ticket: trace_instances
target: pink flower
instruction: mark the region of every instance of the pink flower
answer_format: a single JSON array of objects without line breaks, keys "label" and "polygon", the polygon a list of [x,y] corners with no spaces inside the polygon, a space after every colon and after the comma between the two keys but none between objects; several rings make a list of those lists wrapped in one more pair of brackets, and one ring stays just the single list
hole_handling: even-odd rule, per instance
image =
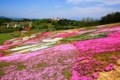
[{"label": "pink flower", "polygon": [[94,73],[93,76],[93,78],[97,79],[99,77],[98,74],[99,73]]},{"label": "pink flower", "polygon": [[95,71],[97,72],[98,71],[102,71],[102,69],[98,68],[96,68]]},{"label": "pink flower", "polygon": [[73,33],[62,33],[55,36],[59,37],[63,37],[64,38],[77,35],[79,33],[75,32],[71,32]]},{"label": "pink flower", "polygon": [[111,37],[115,38],[117,38],[115,37],[120,38],[120,31],[117,32],[106,35],[109,37]]},{"label": "pink flower", "polygon": [[0,57],[3,57],[3,55],[4,54],[0,53]]},{"label": "pink flower", "polygon": [[118,59],[115,55],[112,59],[114,61],[116,61]]},{"label": "pink flower", "polygon": [[85,57],[78,57],[77,60],[80,61],[86,59]]},{"label": "pink flower", "polygon": [[45,32],[39,35],[42,36],[40,37],[46,36],[52,33],[50,32]]},{"label": "pink flower", "polygon": [[94,53],[93,54],[97,53],[108,52],[119,50],[120,50],[119,46],[120,48],[119,44],[120,46],[120,38],[116,37],[115,38],[109,37],[107,38],[102,38],[90,40],[81,41],[73,43],[73,45],[80,51],[80,55],[82,52],[82,54],[87,53],[92,53],[90,54]]},{"label": "pink flower", "polygon": [[110,65],[106,66],[104,70],[107,71],[113,70],[114,68],[113,64],[108,64]]}]

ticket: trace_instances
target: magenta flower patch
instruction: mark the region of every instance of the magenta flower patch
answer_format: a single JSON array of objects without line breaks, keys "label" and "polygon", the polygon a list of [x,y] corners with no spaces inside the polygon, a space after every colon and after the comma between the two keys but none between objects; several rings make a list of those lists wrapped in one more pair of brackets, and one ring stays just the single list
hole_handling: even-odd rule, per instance
[{"label": "magenta flower patch", "polygon": [[109,71],[114,69],[114,68],[113,64],[109,64],[109,65],[105,67],[105,71]]}]

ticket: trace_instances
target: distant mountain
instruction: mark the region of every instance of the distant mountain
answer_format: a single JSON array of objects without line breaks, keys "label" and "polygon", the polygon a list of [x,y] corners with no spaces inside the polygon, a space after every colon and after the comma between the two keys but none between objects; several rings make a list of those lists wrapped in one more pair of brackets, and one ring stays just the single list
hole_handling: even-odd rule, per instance
[{"label": "distant mountain", "polygon": [[2,16],[0,16],[0,18],[6,18],[8,17]]},{"label": "distant mountain", "polygon": [[80,17],[70,17],[71,20],[74,20],[79,21],[83,19]]},{"label": "distant mountain", "polygon": [[11,20],[25,20],[22,18],[11,18]]}]

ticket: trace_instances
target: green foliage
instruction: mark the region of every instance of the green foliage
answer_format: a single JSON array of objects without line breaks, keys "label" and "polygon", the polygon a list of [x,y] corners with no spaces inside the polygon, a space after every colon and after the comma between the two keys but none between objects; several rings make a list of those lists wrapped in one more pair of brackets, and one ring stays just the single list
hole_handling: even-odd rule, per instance
[{"label": "green foliage", "polygon": [[16,38],[21,36],[21,32],[17,31],[13,33],[13,37]]},{"label": "green foliage", "polygon": [[12,20],[8,18],[0,18],[0,27],[2,24],[3,26],[5,22],[10,22]]},{"label": "green foliage", "polygon": [[102,61],[106,63],[107,64],[111,63],[116,64],[116,62],[114,62],[113,58],[116,57],[120,57],[120,51],[117,51],[113,52],[105,52],[98,54],[96,54],[92,57],[98,61]]},{"label": "green foliage", "polygon": [[28,35],[26,36],[37,33],[37,30],[32,30],[25,32],[24,35]]},{"label": "green foliage", "polygon": [[48,63],[43,62],[41,63],[40,63],[35,67],[38,68],[44,68],[49,65],[46,64]]},{"label": "green foliage", "polygon": [[101,25],[102,24],[106,24],[111,23],[120,22],[120,12],[115,12],[117,13],[112,13],[108,14],[105,16],[103,16],[100,20]]},{"label": "green foliage", "polygon": [[58,21],[52,21],[52,25],[58,25]]},{"label": "green foliage", "polygon": [[71,24],[71,21],[66,19],[62,19],[58,21],[58,24],[62,26],[67,26]]},{"label": "green foliage", "polygon": [[105,32],[97,34],[90,34],[89,32],[87,33],[81,34],[74,36],[62,39],[61,41],[64,42],[70,42],[74,41],[87,40],[99,38],[106,37],[106,34],[108,34],[108,32]]},{"label": "green foliage", "polygon": [[43,25],[42,28],[43,29],[48,29],[48,26],[47,25]]},{"label": "green foliage", "polygon": [[12,35],[8,35],[7,33],[7,35],[3,34],[0,34],[0,44],[3,44],[6,40],[14,38],[13,37]]},{"label": "green foliage", "polygon": [[8,67],[12,64],[10,63],[5,61],[1,61],[0,64],[0,77],[4,76],[5,74],[3,70],[1,69],[7,67]]},{"label": "green foliage", "polygon": [[32,21],[34,22],[32,23],[38,25],[44,23],[49,23],[49,20],[47,19],[41,19],[39,20]]},{"label": "green foliage", "polygon": [[5,74],[3,70],[0,70],[0,77],[4,76]]},{"label": "green foliage", "polygon": [[53,26],[55,27],[54,28],[57,30],[61,30],[63,26],[61,26],[57,24]]},{"label": "green foliage", "polygon": [[87,17],[89,18],[83,18],[80,22],[79,27],[86,27],[95,26],[99,24],[99,20],[95,20],[91,18]]},{"label": "green foliage", "polygon": [[0,64],[0,68],[2,68],[7,67],[11,65],[11,63],[5,61],[1,61]]},{"label": "green foliage", "polygon": [[0,19],[0,26],[4,24],[2,23],[5,23],[5,20],[4,19]]},{"label": "green foliage", "polygon": [[40,29],[39,32],[47,32],[49,30],[47,29]]},{"label": "green foliage", "polygon": [[70,79],[72,75],[72,74],[66,71],[62,71],[62,75],[63,75],[68,79],[66,80],[70,80]]},{"label": "green foliage", "polygon": [[1,30],[0,33],[7,33],[14,32],[14,30],[12,29],[3,29],[5,30]]},{"label": "green foliage", "polygon": [[0,34],[0,44],[2,44],[7,40],[18,37],[22,34],[19,32],[14,32],[12,33],[8,33]]},{"label": "green foliage", "polygon": [[17,65],[16,71],[17,70],[22,70],[26,68],[25,64],[24,66],[23,63],[19,62]]}]

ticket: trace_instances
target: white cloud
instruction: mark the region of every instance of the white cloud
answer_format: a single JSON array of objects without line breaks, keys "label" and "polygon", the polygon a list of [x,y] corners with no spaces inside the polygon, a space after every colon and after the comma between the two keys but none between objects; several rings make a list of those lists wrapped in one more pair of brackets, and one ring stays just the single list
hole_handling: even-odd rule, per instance
[{"label": "white cloud", "polygon": [[57,5],[59,6],[55,6],[55,8],[59,8],[61,6]]},{"label": "white cloud", "polygon": [[68,3],[78,4],[84,2],[98,2],[102,3],[106,5],[115,5],[120,4],[120,0],[67,0]]},{"label": "white cloud", "polygon": [[[108,14],[109,13],[113,12],[120,11],[120,9],[118,8],[112,8],[109,6],[113,6],[119,4],[120,4],[120,0],[66,0],[68,4],[69,3],[76,4],[80,4],[85,3],[83,5],[86,3],[91,3],[92,4],[93,3],[92,7],[91,5],[89,5],[85,7],[74,7],[71,9],[69,10],[71,11],[67,10],[66,13],[69,12],[67,13],[72,13],[67,15],[67,16],[71,16],[69,15],[76,17],[80,16],[80,17],[84,18],[82,17],[88,17],[99,18]],[[110,7],[107,7],[108,6]]]},{"label": "white cloud", "polygon": [[63,17],[67,18],[76,17],[81,17],[79,18],[88,17],[95,18],[99,18],[108,14],[109,13],[113,12],[120,11],[120,9],[109,8],[99,7],[89,7],[83,8],[77,7],[73,7],[73,8],[65,10],[58,11],[54,12],[51,13],[51,16],[55,17],[59,17],[63,18]]},{"label": "white cloud", "polygon": [[68,3],[72,3],[77,4],[85,1],[81,0],[67,0]]}]

